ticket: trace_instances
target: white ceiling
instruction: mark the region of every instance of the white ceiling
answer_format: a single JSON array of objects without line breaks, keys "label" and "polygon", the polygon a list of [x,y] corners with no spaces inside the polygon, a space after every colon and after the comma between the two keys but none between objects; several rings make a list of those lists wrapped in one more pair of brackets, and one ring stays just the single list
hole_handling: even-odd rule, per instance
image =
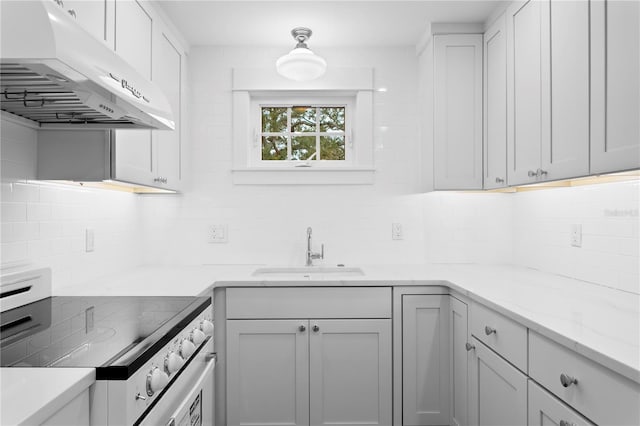
[{"label": "white ceiling", "polygon": [[190,45],[261,46],[293,46],[294,42],[290,34],[291,29],[300,25],[312,28],[313,34],[308,44],[312,48],[317,46],[415,46],[430,22],[437,23],[473,23],[484,22],[501,1],[467,0],[416,1],[314,0],[289,0],[281,1],[259,0],[156,0]]}]

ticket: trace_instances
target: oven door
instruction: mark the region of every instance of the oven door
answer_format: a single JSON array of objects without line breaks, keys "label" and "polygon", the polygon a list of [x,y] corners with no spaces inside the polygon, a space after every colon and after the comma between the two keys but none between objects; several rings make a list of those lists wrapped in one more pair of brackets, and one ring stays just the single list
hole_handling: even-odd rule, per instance
[{"label": "oven door", "polygon": [[211,352],[213,340],[209,338],[206,346],[168,389],[162,399],[142,420],[139,424],[157,426],[161,425],[172,426],[213,426],[214,418],[214,372],[216,360],[215,354]]}]

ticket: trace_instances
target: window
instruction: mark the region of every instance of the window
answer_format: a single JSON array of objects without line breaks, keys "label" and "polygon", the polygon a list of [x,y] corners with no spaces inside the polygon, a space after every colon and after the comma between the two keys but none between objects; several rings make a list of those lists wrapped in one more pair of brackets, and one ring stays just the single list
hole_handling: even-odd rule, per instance
[{"label": "window", "polygon": [[372,184],[374,180],[373,101],[373,68],[335,68],[319,79],[308,82],[294,82],[281,77],[271,68],[234,68],[232,81],[233,107],[232,113],[233,143],[232,155],[233,161],[232,175],[234,184],[247,185],[315,185],[319,184],[338,185],[353,185]]},{"label": "window", "polygon": [[282,161],[345,161],[347,157],[347,105],[260,105],[260,139],[261,143],[260,160],[265,162]]}]

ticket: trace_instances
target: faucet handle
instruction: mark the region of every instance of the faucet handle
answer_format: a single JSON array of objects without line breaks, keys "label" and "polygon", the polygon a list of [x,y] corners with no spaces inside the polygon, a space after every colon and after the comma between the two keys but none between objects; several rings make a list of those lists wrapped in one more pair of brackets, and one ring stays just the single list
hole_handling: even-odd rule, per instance
[{"label": "faucet handle", "polygon": [[320,257],[318,258],[323,259],[324,259],[324,244],[321,244],[321,250]]}]

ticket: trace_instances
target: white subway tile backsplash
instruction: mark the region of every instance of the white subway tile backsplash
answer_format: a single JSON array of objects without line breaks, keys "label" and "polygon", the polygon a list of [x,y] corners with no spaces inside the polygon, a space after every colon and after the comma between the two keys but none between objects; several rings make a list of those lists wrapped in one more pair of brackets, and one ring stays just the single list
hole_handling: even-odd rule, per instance
[{"label": "white subway tile backsplash", "polygon": [[27,220],[27,209],[26,204],[22,203],[4,202],[3,200],[1,208],[1,219],[3,223],[10,222],[23,222]]}]

